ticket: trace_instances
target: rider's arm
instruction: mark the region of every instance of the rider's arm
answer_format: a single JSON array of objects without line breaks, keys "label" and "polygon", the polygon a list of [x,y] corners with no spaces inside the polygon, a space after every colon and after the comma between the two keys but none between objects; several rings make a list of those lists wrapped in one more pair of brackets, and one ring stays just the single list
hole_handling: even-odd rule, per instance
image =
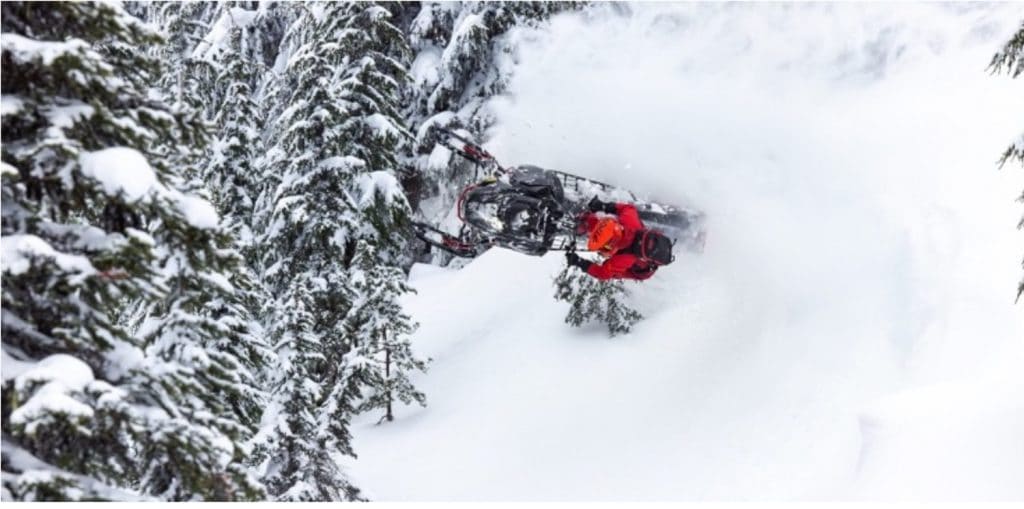
[{"label": "rider's arm", "polygon": [[643,229],[644,227],[639,217],[637,209],[634,205],[627,203],[615,203],[616,210],[620,223],[628,230],[638,231]]},{"label": "rider's arm", "polygon": [[593,264],[588,267],[587,272],[590,275],[600,280],[607,280],[615,278],[622,277],[635,262],[637,258],[631,254],[620,254],[612,257],[601,264]]}]

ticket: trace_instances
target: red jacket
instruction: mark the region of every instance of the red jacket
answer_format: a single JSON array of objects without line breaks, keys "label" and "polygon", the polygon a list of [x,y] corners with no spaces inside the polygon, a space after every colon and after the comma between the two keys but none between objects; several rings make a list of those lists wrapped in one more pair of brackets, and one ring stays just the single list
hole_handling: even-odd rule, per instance
[{"label": "red jacket", "polygon": [[[620,279],[644,280],[652,277],[656,267],[650,267],[645,263],[641,262],[637,256],[625,251],[629,248],[638,233],[645,229],[639,217],[637,210],[633,205],[625,203],[616,203],[618,220],[624,229],[623,235],[615,247],[616,253],[601,264],[594,263],[587,269],[587,273],[599,280]],[[590,213],[583,217],[586,227],[589,232],[599,219],[595,214]]]}]

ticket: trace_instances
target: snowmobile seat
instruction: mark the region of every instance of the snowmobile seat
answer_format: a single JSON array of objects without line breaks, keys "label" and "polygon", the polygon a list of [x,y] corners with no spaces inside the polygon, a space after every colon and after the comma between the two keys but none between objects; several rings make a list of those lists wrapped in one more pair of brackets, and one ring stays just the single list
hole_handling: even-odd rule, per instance
[{"label": "snowmobile seat", "polygon": [[526,195],[541,198],[550,198],[560,203],[564,200],[564,192],[561,181],[554,173],[532,165],[522,165],[510,171],[510,183]]}]

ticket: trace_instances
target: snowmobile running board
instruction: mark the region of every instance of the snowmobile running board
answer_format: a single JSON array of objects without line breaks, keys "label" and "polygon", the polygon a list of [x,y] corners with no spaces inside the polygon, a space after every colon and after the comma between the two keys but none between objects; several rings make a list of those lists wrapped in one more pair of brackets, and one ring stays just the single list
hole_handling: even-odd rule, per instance
[{"label": "snowmobile running board", "polygon": [[483,250],[477,245],[466,242],[461,239],[431,225],[421,222],[413,221],[411,224],[417,237],[428,244],[458,257],[467,258],[473,258],[479,255]]},{"label": "snowmobile running board", "polygon": [[[461,258],[475,258],[494,245],[494,242],[482,242],[474,243],[455,236],[426,223],[414,221],[410,223],[417,238],[432,246]],[[578,251],[575,237],[560,240],[557,245],[547,248],[547,251]]]}]

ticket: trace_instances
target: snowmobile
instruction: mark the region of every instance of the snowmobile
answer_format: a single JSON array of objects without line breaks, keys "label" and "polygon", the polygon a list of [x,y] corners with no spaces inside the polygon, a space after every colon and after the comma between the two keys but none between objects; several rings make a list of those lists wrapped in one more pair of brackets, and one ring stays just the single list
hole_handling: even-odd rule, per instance
[{"label": "snowmobile", "polygon": [[426,223],[412,222],[417,237],[428,244],[460,257],[472,258],[495,246],[506,248],[530,255],[540,256],[549,251],[586,251],[586,232],[580,231],[580,221],[587,208],[587,202],[595,196],[604,201],[627,202],[634,204],[645,227],[658,230],[677,244],[692,252],[702,252],[706,236],[704,225],[706,216],[700,211],[640,199],[633,193],[602,182],[531,165],[503,168],[492,155],[460,134],[446,128],[434,127],[438,131],[440,144],[474,164],[485,174],[484,178],[462,190],[457,200],[457,213],[462,226],[458,235],[452,235]]}]

